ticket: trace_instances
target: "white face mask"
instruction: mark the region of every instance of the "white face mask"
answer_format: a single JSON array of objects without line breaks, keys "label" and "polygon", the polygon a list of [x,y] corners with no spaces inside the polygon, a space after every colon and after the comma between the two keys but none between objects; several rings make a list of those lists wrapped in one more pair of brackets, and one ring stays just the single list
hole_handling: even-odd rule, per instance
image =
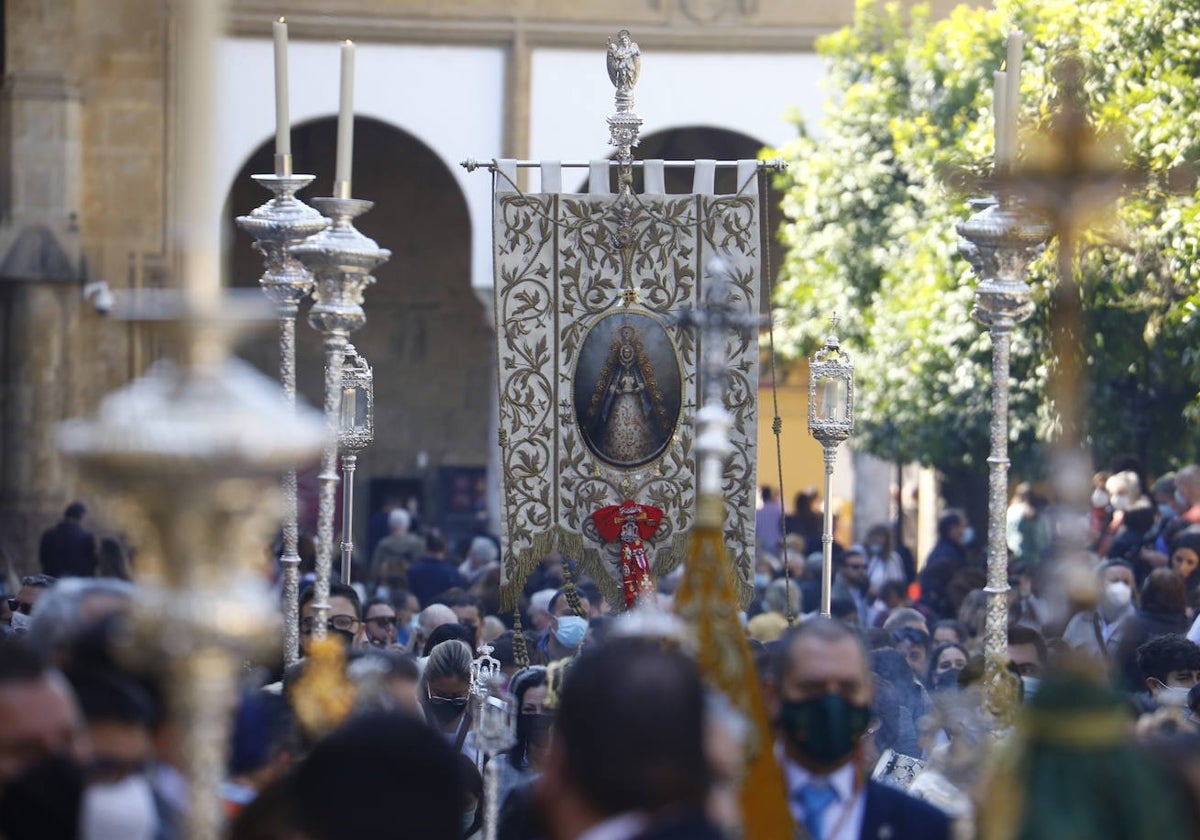
[{"label": "white face mask", "polygon": [[1167,686],[1159,681],[1160,689],[1154,696],[1155,702],[1161,707],[1188,708],[1188,697],[1190,689],[1185,687]]},{"label": "white face mask", "polygon": [[1091,506],[1094,508],[1104,508],[1108,506],[1110,500],[1109,495],[1105,490],[1098,488],[1093,491],[1091,498]]},{"label": "white face mask", "polygon": [[1024,701],[1028,702],[1035,696],[1040,688],[1041,682],[1040,678],[1029,676],[1020,676],[1023,687],[1024,695]]},{"label": "white face mask", "polygon": [[158,826],[158,817],[149,781],[142,775],[132,775],[116,783],[91,785],[84,793],[80,821],[80,840],[154,840]]},{"label": "white face mask", "polygon": [[1128,583],[1121,581],[1111,581],[1106,583],[1105,592],[1105,605],[1114,611],[1122,610],[1131,603],[1132,591]]},{"label": "white face mask", "polygon": [[13,611],[11,618],[11,627],[14,633],[23,633],[27,632],[32,621],[32,617],[24,613],[17,611]]}]

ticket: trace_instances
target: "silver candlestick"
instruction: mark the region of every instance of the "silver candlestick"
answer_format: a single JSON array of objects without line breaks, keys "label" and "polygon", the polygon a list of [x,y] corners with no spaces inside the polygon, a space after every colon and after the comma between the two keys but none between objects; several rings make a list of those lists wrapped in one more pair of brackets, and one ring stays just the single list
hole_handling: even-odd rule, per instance
[{"label": "silver candlestick", "polygon": [[329,598],[333,541],[333,519],[338,479],[337,467],[342,391],[342,369],[350,333],[363,325],[366,319],[362,306],[364,289],[375,280],[370,272],[390,257],[390,252],[359,232],[352,220],[371,209],[373,202],[345,197],[314,198],[313,202],[332,222],[329,227],[292,248],[291,253],[305,265],[315,278],[314,304],[308,315],[309,324],[323,334],[326,358],[324,411],[330,438],[322,458],[318,514],[316,578],[313,606],[315,623],[313,635],[315,639],[324,639],[330,607]]},{"label": "silver candlestick", "polygon": [[373,373],[371,367],[352,345],[347,344],[343,362],[340,443],[342,455],[343,493],[343,525],[341,549],[343,583],[351,583],[353,547],[354,495],[354,474],[356,470],[357,454],[373,442]]},{"label": "silver candlestick", "polygon": [[1000,202],[988,197],[970,202],[976,213],[956,228],[964,241],[960,243],[959,252],[970,262],[979,278],[972,317],[988,328],[992,343],[992,410],[990,431],[987,575],[987,605],[985,643],[984,707],[998,720],[1007,724],[1018,706],[1018,683],[1007,670],[1008,582],[1008,558],[1006,534],[1008,479],[1008,411],[1011,339],[1014,328],[1034,312],[1030,288],[1025,279],[1028,266],[1050,234],[1047,226],[1034,222],[1012,197],[1002,195]]},{"label": "silver candlestick", "polygon": [[[483,654],[473,667],[473,678],[472,693],[479,698],[479,713],[475,727],[476,745],[482,759],[486,761],[485,774],[484,840],[495,840],[499,813],[499,768],[494,759],[498,754],[512,747],[515,742],[515,720],[517,712],[515,698],[504,689],[504,676],[499,670],[499,663],[490,657],[491,647],[485,646],[480,648]],[[485,659],[492,660],[477,671],[478,663]]]},{"label": "silver candlestick", "polygon": [[809,432],[822,444],[825,464],[823,525],[822,536],[823,557],[820,614],[824,618],[831,618],[832,559],[832,506],[831,502],[832,478],[838,446],[854,432],[854,369],[848,353],[841,346],[836,331],[838,320],[835,316],[832,327],[823,347],[816,352],[810,361],[808,424]]},{"label": "silver candlestick", "polygon": [[[265,296],[275,304],[279,327],[280,375],[286,409],[289,413],[295,410],[295,324],[300,302],[309,295],[313,286],[312,275],[289,253],[291,247],[328,226],[329,220],[295,197],[295,193],[309,184],[315,175],[271,174],[252,176],[255,181],[274,193],[274,197],[248,215],[237,218],[237,225],[256,239],[255,248],[264,255],[265,271],[259,282]],[[284,657],[287,666],[297,661],[299,654],[298,583],[299,579],[297,478],[295,468],[288,468],[283,481],[283,547],[281,561],[283,575]],[[280,163],[280,172],[291,172],[291,155],[286,155]]]}]

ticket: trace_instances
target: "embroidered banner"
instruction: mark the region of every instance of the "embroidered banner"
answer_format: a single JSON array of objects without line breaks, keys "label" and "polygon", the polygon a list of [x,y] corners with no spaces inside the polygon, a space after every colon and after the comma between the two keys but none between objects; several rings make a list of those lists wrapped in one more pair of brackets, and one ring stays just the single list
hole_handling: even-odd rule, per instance
[{"label": "embroidered banner", "polygon": [[[750,314],[758,312],[761,252],[757,161],[739,161],[736,195],[712,195],[713,162],[697,161],[695,193],[606,195],[609,161],[593,164],[590,193],[518,193],[513,162],[500,161],[495,176],[494,213],[495,314],[498,343],[504,601],[507,609],[516,605],[525,580],[546,554],[557,549],[597,582],[614,608],[623,606],[621,544],[598,534],[592,515],[600,509],[630,501],[662,510],[662,520],[645,543],[655,579],[673,570],[682,559],[695,512],[694,416],[700,401],[696,336],[675,323],[680,310],[701,304],[714,281],[704,269],[711,256],[721,255],[731,275],[730,301]],[[744,604],[752,595],[758,367],[758,336],[727,338],[730,379],[727,407],[733,416],[732,451],[725,470],[726,534]],[[645,183],[661,193],[662,162],[645,162]],[[562,172],[553,164],[542,166],[544,187],[558,188]]]}]

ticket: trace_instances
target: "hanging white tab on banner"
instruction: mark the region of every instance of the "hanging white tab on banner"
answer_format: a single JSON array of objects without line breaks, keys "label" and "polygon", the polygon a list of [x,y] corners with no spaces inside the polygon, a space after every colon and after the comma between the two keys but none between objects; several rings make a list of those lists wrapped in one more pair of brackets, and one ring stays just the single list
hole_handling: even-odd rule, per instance
[{"label": "hanging white tab on banner", "polygon": [[643,194],[652,195],[665,195],[664,160],[647,160],[643,162],[644,186]]},{"label": "hanging white tab on banner", "polygon": [[540,165],[541,181],[541,192],[546,193],[558,193],[562,191],[562,166],[561,161],[541,161]]},{"label": "hanging white tab on banner", "polygon": [[711,159],[702,159],[695,162],[693,189],[693,193],[704,195],[712,195],[714,191],[716,161]]},{"label": "hanging white tab on banner", "polygon": [[736,177],[736,190],[737,194],[752,193],[754,186],[754,180],[757,174],[759,167],[759,162],[756,160],[739,159],[737,162]]},{"label": "hanging white tab on banner", "polygon": [[611,195],[610,178],[610,170],[611,162],[606,159],[589,161],[589,195]]},{"label": "hanging white tab on banner", "polygon": [[496,193],[508,193],[517,191],[517,159],[496,159]]}]

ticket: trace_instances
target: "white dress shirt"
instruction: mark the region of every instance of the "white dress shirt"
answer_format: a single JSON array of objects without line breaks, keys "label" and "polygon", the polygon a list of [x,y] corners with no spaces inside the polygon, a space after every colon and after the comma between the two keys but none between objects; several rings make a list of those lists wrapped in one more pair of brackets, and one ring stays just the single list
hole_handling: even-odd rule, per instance
[{"label": "white dress shirt", "polygon": [[646,827],[646,818],[642,813],[633,812],[618,815],[610,818],[601,823],[593,826],[578,836],[575,840],[630,840]]},{"label": "white dress shirt", "polygon": [[791,760],[781,748],[780,750],[792,815],[798,825],[804,825],[804,810],[796,795],[798,791],[811,782],[823,780],[833,788],[838,798],[824,811],[822,823],[823,835],[822,840],[859,840],[865,813],[866,797],[865,787],[856,792],[856,764],[851,761],[827,776],[821,776],[805,769]]}]

